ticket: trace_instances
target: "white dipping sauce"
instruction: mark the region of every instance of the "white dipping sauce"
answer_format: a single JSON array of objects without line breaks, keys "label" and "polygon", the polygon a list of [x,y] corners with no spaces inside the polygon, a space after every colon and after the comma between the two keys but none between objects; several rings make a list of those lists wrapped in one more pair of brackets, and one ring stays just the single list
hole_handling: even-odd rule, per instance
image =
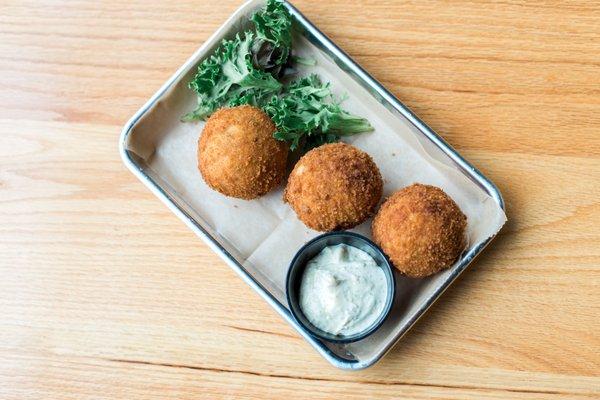
[{"label": "white dipping sauce", "polygon": [[387,296],[387,284],[386,277],[383,271],[369,254],[357,248],[343,244],[325,247],[317,256],[308,262],[302,277],[299,296],[301,309],[306,317],[315,327],[335,335],[349,336],[362,332],[372,325],[379,317],[383,311]]}]

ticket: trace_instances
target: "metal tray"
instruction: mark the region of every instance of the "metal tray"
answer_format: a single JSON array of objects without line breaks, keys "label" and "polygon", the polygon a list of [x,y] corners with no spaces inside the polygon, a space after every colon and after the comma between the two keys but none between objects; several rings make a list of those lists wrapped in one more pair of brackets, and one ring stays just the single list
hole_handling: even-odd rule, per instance
[{"label": "metal tray", "polygon": [[[262,0],[251,0],[240,7],[230,18],[158,91],[130,120],[124,127],[120,139],[119,147],[122,158],[127,167],[159,198],[221,257],[232,268],[291,325],[326,359],[333,365],[342,369],[355,370],[367,368],[380,360],[429,308],[495,236],[492,236],[465,252],[446,278],[410,315],[396,330],[394,336],[388,339],[373,354],[358,356],[343,346],[319,341],[295,323],[285,303],[279,298],[236,257],[235,251],[208,227],[205,221],[199,220],[191,206],[169,187],[168,180],[160,176],[147,165],[143,159],[128,149],[128,139],[145,115],[152,112],[171,89],[187,75],[192,68],[219,43],[226,29],[235,23],[235,18],[257,8],[262,4]],[[434,148],[459,170],[494,200],[504,210],[503,199],[497,187],[461,156],[439,136],[311,23],[292,4],[286,3],[295,21],[295,29],[334,62],[338,67],[372,95],[380,104],[414,128],[423,146]]]}]

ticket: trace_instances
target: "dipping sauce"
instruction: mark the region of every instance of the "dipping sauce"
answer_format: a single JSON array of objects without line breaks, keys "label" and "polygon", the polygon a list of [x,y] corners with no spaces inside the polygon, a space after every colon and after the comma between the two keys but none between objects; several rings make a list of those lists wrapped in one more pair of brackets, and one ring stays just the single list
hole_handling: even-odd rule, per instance
[{"label": "dipping sauce", "polygon": [[316,256],[308,262],[303,274],[300,286],[299,299],[301,309],[305,316],[315,327],[332,334],[345,336],[357,334],[369,328],[377,320],[384,310],[387,298],[387,282],[384,272],[370,255],[360,249],[343,244],[326,247]]}]

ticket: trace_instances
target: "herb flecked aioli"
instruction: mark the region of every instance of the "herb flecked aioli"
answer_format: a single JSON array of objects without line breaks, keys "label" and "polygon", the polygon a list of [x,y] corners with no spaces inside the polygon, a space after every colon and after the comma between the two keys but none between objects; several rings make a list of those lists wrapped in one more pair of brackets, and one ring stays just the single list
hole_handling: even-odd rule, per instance
[{"label": "herb flecked aioli", "polygon": [[343,244],[325,247],[319,254],[309,261],[303,274],[300,286],[300,306],[307,319],[316,327],[328,333],[345,336],[353,335],[361,332],[368,328],[376,321],[383,311],[386,302],[387,290],[387,281],[384,273],[372,257],[362,250]]}]

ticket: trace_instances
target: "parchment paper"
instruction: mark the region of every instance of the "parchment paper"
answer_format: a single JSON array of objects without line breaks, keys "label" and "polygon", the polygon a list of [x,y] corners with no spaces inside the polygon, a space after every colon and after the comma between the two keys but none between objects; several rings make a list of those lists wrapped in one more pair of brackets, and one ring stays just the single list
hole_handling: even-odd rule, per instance
[{"label": "parchment paper", "polygon": [[[187,72],[148,114],[138,122],[129,138],[128,149],[140,156],[154,173],[161,178],[170,194],[186,203],[196,219],[208,230],[219,237],[221,241],[256,278],[282,303],[286,305],[284,283],[289,263],[295,253],[306,241],[319,234],[303,225],[282,198],[282,187],[256,200],[246,201],[226,197],[210,189],[204,182],[197,168],[197,142],[204,123],[181,123],[181,116],[195,107],[196,98],[186,85],[196,69],[191,67]],[[414,182],[430,184],[440,187],[454,199],[468,218],[467,232],[471,249],[498,231],[506,220],[505,214],[495,201],[460,171],[446,155],[434,146],[408,121],[391,113],[323,53],[302,36],[295,35],[294,47],[300,54],[317,59],[317,66],[299,69],[299,77],[313,71],[325,81],[330,81],[335,93],[349,95],[343,106],[350,111],[367,118],[375,128],[374,132],[349,137],[346,141],[370,154],[379,167],[384,178],[384,197]],[[330,346],[336,352],[349,352],[356,358],[368,357],[382,349],[390,339],[396,335],[399,326],[413,316],[420,303],[427,300],[435,290],[451,274],[451,269],[419,281],[397,275],[397,295],[392,313],[382,328],[365,340],[346,346]],[[239,15],[210,39],[204,53],[210,53],[224,35],[230,36],[244,24],[244,15]],[[370,238],[371,219],[354,230]],[[196,54],[198,60],[204,54]]]}]

